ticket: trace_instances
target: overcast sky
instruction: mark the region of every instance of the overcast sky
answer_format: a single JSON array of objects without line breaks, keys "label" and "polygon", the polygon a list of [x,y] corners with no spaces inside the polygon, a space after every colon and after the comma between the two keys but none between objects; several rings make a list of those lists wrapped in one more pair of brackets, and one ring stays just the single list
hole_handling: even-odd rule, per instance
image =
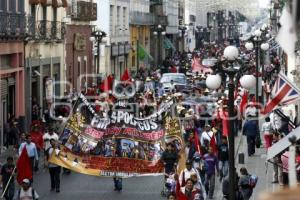
[{"label": "overcast sky", "polygon": [[260,6],[261,7],[263,8],[267,8],[268,4],[269,4],[270,0],[259,0]]}]

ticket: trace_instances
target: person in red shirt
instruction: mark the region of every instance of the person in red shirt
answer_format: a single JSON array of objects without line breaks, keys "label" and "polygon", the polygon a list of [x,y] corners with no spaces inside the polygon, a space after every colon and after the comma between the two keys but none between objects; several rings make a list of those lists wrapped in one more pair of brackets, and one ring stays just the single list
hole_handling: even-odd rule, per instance
[{"label": "person in red shirt", "polygon": [[[41,130],[38,125],[34,125],[32,128],[32,131],[30,133],[32,140],[32,142],[36,145],[38,154],[40,157],[40,152],[43,148],[44,144],[43,138],[43,134]],[[35,171],[38,171],[38,161],[35,166]]]}]

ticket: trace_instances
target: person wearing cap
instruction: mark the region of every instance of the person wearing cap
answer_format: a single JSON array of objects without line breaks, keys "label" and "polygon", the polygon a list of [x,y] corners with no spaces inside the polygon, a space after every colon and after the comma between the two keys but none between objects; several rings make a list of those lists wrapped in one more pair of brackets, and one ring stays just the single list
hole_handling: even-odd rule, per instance
[{"label": "person wearing cap", "polygon": [[[15,166],[13,162],[13,157],[9,156],[8,158],[7,156],[7,163],[2,166],[1,171],[2,181],[2,185],[4,189],[7,187],[7,189],[4,195],[5,200],[13,200],[14,195],[15,191],[15,183],[14,170]],[[10,181],[9,183],[10,176],[11,177],[12,177]],[[8,184],[9,184],[8,187],[7,184]]]},{"label": "person wearing cap", "polygon": [[190,178],[192,177],[190,176],[194,173],[198,174],[197,173],[197,172],[192,166],[192,162],[188,160],[186,162],[186,168],[180,172],[179,179],[180,186],[183,187],[186,185],[186,181]]},{"label": "person wearing cap", "polygon": [[29,179],[23,179],[22,184],[21,182],[21,187],[18,192],[17,199],[18,200],[37,200],[39,199],[39,195],[38,194],[35,190],[31,185],[31,183]]}]

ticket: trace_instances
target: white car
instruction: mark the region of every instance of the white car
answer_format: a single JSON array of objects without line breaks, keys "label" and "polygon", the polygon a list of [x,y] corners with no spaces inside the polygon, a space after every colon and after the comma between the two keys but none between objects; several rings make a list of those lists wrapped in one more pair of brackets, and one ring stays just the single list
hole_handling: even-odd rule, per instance
[{"label": "white car", "polygon": [[[162,83],[163,87],[165,91],[165,92],[169,92],[172,88],[173,87],[175,87],[179,89],[180,90],[185,89],[187,85],[187,79],[185,75],[186,74],[180,73],[164,73],[162,76],[161,80],[160,78],[160,83]],[[175,82],[174,83],[174,86],[172,86],[171,81]]]}]

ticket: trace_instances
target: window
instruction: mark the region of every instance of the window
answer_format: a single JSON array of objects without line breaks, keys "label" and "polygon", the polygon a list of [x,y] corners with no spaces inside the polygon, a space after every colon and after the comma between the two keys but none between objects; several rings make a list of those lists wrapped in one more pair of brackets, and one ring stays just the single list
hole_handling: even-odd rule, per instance
[{"label": "window", "polygon": [[56,22],[57,20],[57,8],[55,7],[53,7],[53,21]]},{"label": "window", "polygon": [[24,0],[18,0],[16,1],[17,3],[17,12],[24,13]]},{"label": "window", "polygon": [[113,16],[114,6],[112,5],[110,5],[110,31],[111,35],[114,35],[113,24]]},{"label": "window", "polygon": [[6,8],[7,3],[8,2],[4,0],[0,0],[0,11],[7,11],[7,6]]},{"label": "window", "polygon": [[36,5],[31,5],[31,15],[35,20],[36,12]]},{"label": "window", "polygon": [[[120,28],[120,6],[117,6],[117,19],[116,17],[117,21],[116,25],[118,29],[117,30],[121,29]],[[119,31],[118,30],[118,32],[119,32]]]},{"label": "window", "polygon": [[8,10],[12,12],[16,12],[16,0],[10,0],[8,1],[9,3],[9,9]]},{"label": "window", "polygon": [[43,6],[43,20],[47,20],[47,6]]},{"label": "window", "polygon": [[127,22],[126,24],[127,21],[126,16],[127,8],[125,7],[123,7],[123,27],[124,29],[127,28]]}]

